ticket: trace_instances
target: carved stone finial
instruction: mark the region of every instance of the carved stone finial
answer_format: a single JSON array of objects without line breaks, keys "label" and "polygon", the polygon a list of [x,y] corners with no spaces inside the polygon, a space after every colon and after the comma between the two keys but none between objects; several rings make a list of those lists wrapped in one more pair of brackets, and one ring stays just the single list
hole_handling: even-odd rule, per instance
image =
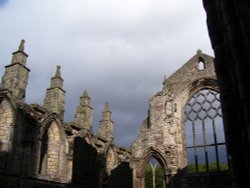
[{"label": "carved stone finial", "polygon": [[196,53],[199,54],[203,53],[202,52],[202,50],[198,49]]},{"label": "carved stone finial", "polygon": [[55,77],[60,78],[61,77],[61,73],[60,68],[62,68],[58,65],[57,64],[57,68],[56,72]]},{"label": "carved stone finial", "polygon": [[88,95],[88,91],[86,90],[84,90],[83,95],[83,97],[90,97]]},{"label": "carved stone finial", "polygon": [[61,72],[60,68],[62,68],[58,65],[57,64],[55,74],[51,79],[51,86],[49,87],[54,88],[60,88],[62,89],[63,84],[63,80],[61,76]]},{"label": "carved stone finial", "polygon": [[110,103],[106,102],[104,108],[104,112],[110,112],[109,108],[109,104]]},{"label": "carved stone finial", "polygon": [[24,45],[25,41],[26,40],[22,39],[19,46],[18,50],[24,52]]}]

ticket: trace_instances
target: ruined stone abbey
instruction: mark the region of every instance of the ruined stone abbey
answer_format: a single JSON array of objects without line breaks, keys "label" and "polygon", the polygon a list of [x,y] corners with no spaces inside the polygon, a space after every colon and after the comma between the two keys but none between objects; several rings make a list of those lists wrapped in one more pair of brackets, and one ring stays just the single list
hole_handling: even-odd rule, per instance
[{"label": "ruined stone abbey", "polygon": [[[0,132],[1,154],[0,169],[1,187],[86,187],[145,188],[145,166],[153,158],[157,160],[163,169],[164,180],[164,187],[185,187],[201,178],[201,176],[193,176],[188,173],[188,165],[194,165],[198,174],[200,170],[199,164],[207,165],[204,173],[213,173],[214,180],[228,181],[229,168],[221,172],[220,167],[222,160],[227,163],[227,159],[222,159],[221,154],[227,155],[218,151],[220,147],[225,145],[225,140],[217,137],[224,137],[218,131],[222,123],[217,122],[221,119],[219,92],[213,64],[213,58],[199,51],[173,75],[163,81],[163,88],[150,99],[148,116],[143,120],[139,134],[129,150],[114,145],[114,128],[108,102],[104,107],[102,119],[96,136],[92,133],[93,119],[93,111],[90,98],[86,90],[80,98],[80,102],[76,112],[74,121],[69,123],[63,121],[65,92],[63,88],[63,79],[58,65],[54,76],[51,79],[51,83],[46,92],[43,106],[24,103],[25,92],[28,81],[29,70],[26,65],[28,55],[24,51],[24,40],[22,40],[18,49],[13,55],[11,63],[5,67],[5,72],[2,78],[0,94]],[[211,171],[209,164],[213,162],[217,165],[216,173]],[[212,139],[209,133],[215,134]],[[206,152],[206,156],[202,159],[203,153]],[[204,149],[202,153],[197,150]],[[216,155],[214,158],[208,155]],[[200,181],[195,187],[199,187]],[[203,140],[199,140],[201,135]],[[213,124],[208,126],[209,122]],[[207,131],[215,129],[211,132]]]},{"label": "ruined stone abbey", "polygon": [[87,90],[80,98],[80,103],[76,112],[74,122],[68,123],[63,121],[65,92],[63,88],[63,80],[58,66],[55,74],[51,79],[51,85],[47,90],[43,105],[25,104],[25,92],[28,81],[29,70],[26,64],[27,58],[24,48],[24,41],[22,41],[17,51],[13,53],[11,63],[5,67],[0,89],[0,188],[84,187],[93,188],[145,188],[145,167],[152,158],[158,161],[162,169],[163,177],[163,188],[241,188],[250,186],[250,122],[249,118],[250,110],[249,76],[250,68],[250,5],[248,0],[202,0],[207,16],[207,25],[212,46],[215,53],[215,59],[199,51],[172,75],[164,80],[162,90],[156,93],[149,101],[149,114],[142,122],[140,132],[129,151],[114,145],[114,141],[112,115],[108,104],[105,104],[98,132],[94,135],[92,131],[92,125],[93,111]]}]

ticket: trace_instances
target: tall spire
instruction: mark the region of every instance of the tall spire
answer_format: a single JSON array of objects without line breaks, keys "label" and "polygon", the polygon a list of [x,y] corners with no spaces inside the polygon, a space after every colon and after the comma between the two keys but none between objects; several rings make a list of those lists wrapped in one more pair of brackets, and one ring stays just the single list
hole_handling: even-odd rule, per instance
[{"label": "tall spire", "polygon": [[102,119],[100,122],[100,126],[98,130],[97,136],[111,143],[115,142],[114,141],[114,128],[112,118],[112,114],[109,108],[109,105],[106,101],[103,112]]},{"label": "tall spire", "polygon": [[80,98],[80,103],[78,107],[77,106],[77,111],[75,115],[75,123],[81,127],[82,128],[86,129],[90,131],[92,131],[93,117],[93,109],[90,102],[91,99],[88,94],[87,90],[85,90]]},{"label": "tall spire", "polygon": [[18,100],[24,101],[25,99],[25,93],[28,81],[28,78],[30,70],[26,67],[26,63],[28,55],[24,52],[24,40],[22,40],[18,48],[18,50],[12,53],[12,57],[11,64],[10,64],[4,67],[6,68],[4,76],[2,78],[2,88],[9,90],[15,98],[20,99]]},{"label": "tall spire", "polygon": [[51,81],[50,88],[47,89],[46,94],[44,101],[44,107],[51,112],[57,113],[61,119],[63,119],[64,113],[65,95],[66,92],[63,89],[63,79],[61,78],[60,67],[61,66],[57,66],[55,74],[55,76],[51,78]]}]

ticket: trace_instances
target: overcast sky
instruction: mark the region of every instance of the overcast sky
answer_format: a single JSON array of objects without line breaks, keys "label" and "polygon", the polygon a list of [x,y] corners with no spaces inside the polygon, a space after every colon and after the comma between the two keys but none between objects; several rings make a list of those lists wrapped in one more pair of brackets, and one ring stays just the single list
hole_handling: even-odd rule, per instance
[{"label": "overcast sky", "polygon": [[98,129],[105,101],[109,102],[115,127],[115,144],[129,148],[138,134],[141,123],[147,115],[149,99],[156,93],[161,90],[164,75],[169,76],[174,72],[196,53],[197,49],[201,49],[203,52],[213,56],[207,32],[205,11],[202,6],[201,0],[21,0],[0,0],[0,75],[3,75],[5,65],[9,64],[11,60],[11,53],[17,49],[21,39],[25,39],[25,51],[29,55],[27,66],[31,70],[26,95],[26,103],[37,103],[42,105],[46,90],[49,86],[51,77],[55,75],[56,65],[61,65],[62,76],[64,80],[64,89],[66,90],[65,121],[72,121],[81,96],[84,90],[88,90],[94,110],[94,133]]}]

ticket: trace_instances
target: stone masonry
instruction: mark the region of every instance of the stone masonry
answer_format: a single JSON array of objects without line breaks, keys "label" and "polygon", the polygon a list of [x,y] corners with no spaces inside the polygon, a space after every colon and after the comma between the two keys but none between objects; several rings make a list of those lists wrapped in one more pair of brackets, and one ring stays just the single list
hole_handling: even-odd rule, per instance
[{"label": "stone masonry", "polygon": [[7,88],[12,94],[12,95],[16,97],[16,99],[23,100],[25,99],[25,90],[27,86],[28,76],[30,70],[26,67],[26,61],[28,56],[24,51],[24,40],[22,40],[18,49],[15,53],[14,51],[12,59],[11,64],[5,67],[6,69],[5,73],[2,79],[2,87]]},{"label": "stone masonry", "polygon": [[132,152],[131,165],[133,169],[133,186],[137,188],[144,188],[144,168],[151,158],[156,158],[163,168],[165,176],[165,181],[166,183],[180,171],[186,167],[187,163],[185,147],[184,117],[184,107],[190,97],[199,90],[209,88],[214,90],[218,90],[215,72],[214,73],[213,59],[212,57],[202,53],[199,49],[196,54],[185,64],[171,76],[163,81],[163,86],[162,90],[152,97],[149,102],[149,115],[142,123],[139,135],[132,145],[131,152]]},{"label": "stone masonry", "polygon": [[[29,70],[26,65],[28,55],[24,52],[24,40],[22,40],[17,51],[13,53],[13,57],[10,65],[6,66],[6,70],[2,79],[0,90],[0,168],[0,187],[23,187],[27,188],[36,187],[84,187],[88,186],[93,187],[102,187],[115,185],[115,180],[110,178],[114,169],[120,165],[125,166],[128,170],[121,169],[125,172],[130,172],[131,170],[128,165],[121,165],[124,163],[128,163],[131,155],[130,151],[114,145],[113,123],[108,103],[104,105],[103,117],[100,123],[100,128],[96,136],[92,133],[93,113],[93,109],[91,106],[91,99],[85,90],[76,111],[74,122],[63,122],[65,93],[63,89],[63,81],[60,70],[60,66],[57,66],[56,72],[46,93],[43,106],[35,104],[28,105],[24,102],[25,98],[25,90],[27,85]],[[78,172],[80,172],[78,166],[84,169],[83,174],[90,172],[91,176],[86,177],[90,178],[98,177],[99,180],[82,181]],[[132,177],[128,174],[120,173],[116,172],[116,176],[121,178]],[[132,187],[132,178],[127,180],[126,188],[130,184]],[[88,160],[84,164],[80,161],[84,159]],[[82,142],[86,144],[75,145]],[[78,142],[79,139],[83,141]],[[98,169],[93,171],[92,169]]]},{"label": "stone masonry", "polygon": [[188,188],[193,186],[183,179],[187,163],[187,157],[185,145],[184,118],[184,107],[188,100],[193,94],[202,89],[210,89],[219,91],[213,65],[214,59],[198,50],[192,58],[171,76],[163,81],[163,88],[152,97],[149,102],[149,114],[142,123],[139,135],[133,143],[130,150],[116,146],[114,139],[114,124],[112,120],[112,113],[108,103],[105,103],[102,118],[96,135],[92,132],[93,122],[93,110],[88,92],[85,90],[80,98],[80,103],[76,110],[74,122],[63,122],[64,113],[65,93],[63,86],[63,80],[60,70],[60,66],[57,66],[56,73],[51,79],[50,87],[47,89],[43,106],[36,104],[28,104],[24,102],[29,70],[26,66],[27,55],[24,51],[24,41],[21,41],[18,51],[14,52],[11,64],[7,66],[2,80],[0,92],[0,187],[23,187],[28,188],[37,187],[83,187],[98,188],[102,187],[117,188],[145,188],[145,182],[144,173],[146,164],[153,158],[157,159],[163,169],[165,186],[169,188]]},{"label": "stone masonry", "polygon": [[[29,70],[26,66],[26,60],[28,56],[24,51],[24,41],[22,41],[17,51],[13,53],[11,64],[6,66],[6,70],[2,78],[0,93],[0,188],[33,187],[40,188],[45,187],[49,188],[60,187],[130,187],[139,188],[144,187],[144,174],[143,169],[152,156],[157,159],[163,167],[166,187],[176,187],[180,188],[195,187],[187,184],[181,177],[185,177],[183,170],[186,164],[185,142],[183,131],[183,109],[186,101],[191,95],[201,88],[218,89],[217,83],[212,65],[214,61],[220,92],[226,139],[233,179],[227,182],[235,188],[250,187],[250,165],[249,161],[250,149],[249,113],[250,113],[249,93],[250,29],[250,21],[249,1],[245,0],[240,1],[234,0],[203,0],[203,4],[207,14],[207,20],[208,30],[215,56],[214,60],[200,51],[175,73],[163,82],[163,89],[150,99],[149,114],[141,125],[141,130],[130,151],[118,147],[104,139],[93,135],[89,128],[78,124],[78,120],[68,123],[62,121],[62,111],[57,111],[38,105],[29,105],[25,103],[25,90],[27,85]],[[211,183],[206,180],[214,177],[211,173],[203,176],[192,176],[195,183],[200,182],[199,187],[215,187],[217,183],[222,181],[221,175]],[[83,112],[79,109],[75,119],[92,118],[91,110]],[[56,160],[50,160],[49,167],[45,155]],[[54,153],[49,149],[51,145],[56,148]],[[224,184],[218,187],[231,187]],[[180,184],[175,185],[176,178]],[[131,175],[131,167],[133,171],[133,177]],[[133,179],[133,186],[129,183]],[[56,159],[55,155],[61,158]]]},{"label": "stone masonry", "polygon": [[62,89],[63,85],[63,79],[61,78],[60,67],[61,66],[57,66],[57,69],[54,77],[51,78],[51,83],[50,88],[48,88],[46,92],[46,96],[44,100],[44,107],[52,112],[57,113],[61,119],[64,115],[65,94],[65,91]]}]

